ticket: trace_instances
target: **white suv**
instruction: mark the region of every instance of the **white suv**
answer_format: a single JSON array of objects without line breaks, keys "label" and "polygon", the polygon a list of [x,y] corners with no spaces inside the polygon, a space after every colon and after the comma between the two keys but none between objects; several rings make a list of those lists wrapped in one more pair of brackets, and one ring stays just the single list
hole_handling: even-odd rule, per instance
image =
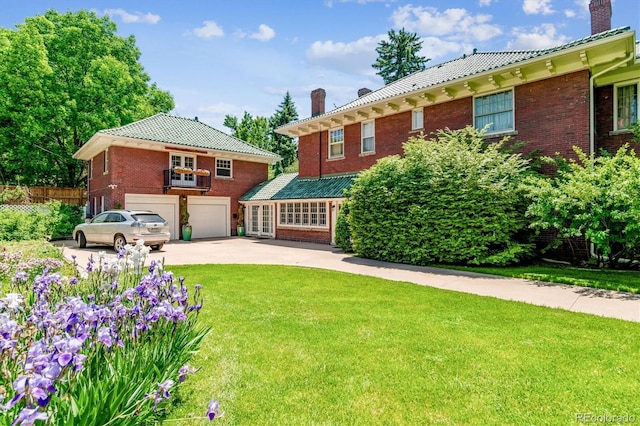
[{"label": "white suv", "polygon": [[144,210],[109,210],[95,216],[90,222],[77,225],[73,232],[73,238],[78,244],[80,248],[85,248],[87,243],[94,243],[112,245],[116,252],[122,250],[126,244],[136,244],[138,240],[143,240],[145,245],[158,250],[162,248],[164,244],[170,240],[169,226],[165,219],[152,211]]}]

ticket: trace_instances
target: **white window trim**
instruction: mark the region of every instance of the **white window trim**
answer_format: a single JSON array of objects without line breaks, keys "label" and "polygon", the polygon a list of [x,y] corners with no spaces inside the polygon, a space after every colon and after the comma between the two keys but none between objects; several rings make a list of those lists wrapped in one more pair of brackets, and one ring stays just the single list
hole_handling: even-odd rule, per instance
[{"label": "white window trim", "polygon": [[[329,230],[330,213],[328,203],[326,200],[289,200],[285,201],[281,201],[277,203],[277,224],[279,228],[304,229],[312,229]],[[317,204],[318,223],[320,223],[320,205],[324,205],[324,224],[311,225],[311,215],[312,213],[311,204]],[[289,215],[288,210],[283,210],[283,206],[288,204],[292,204],[293,208],[291,214],[294,223],[289,223],[288,219]],[[300,224],[296,224],[296,214],[295,205],[300,204]],[[308,210],[306,210],[309,218],[308,223],[304,224],[304,204],[308,204]],[[283,222],[283,214],[284,212],[285,221]]]},{"label": "white window trim", "polygon": [[516,131],[515,127],[516,123],[515,110],[515,91],[513,87],[509,89],[503,89],[490,92],[479,95],[473,97],[472,105],[473,109],[473,125],[475,128],[476,118],[476,104],[475,99],[480,98],[506,92],[512,92],[511,101],[512,124],[512,128],[508,129],[503,129],[492,131],[486,131],[485,136],[489,135],[494,136],[504,134],[512,134]]},{"label": "white window trim", "polygon": [[[629,81],[614,84],[613,103],[613,131],[619,133],[624,133],[631,132],[631,130],[625,127],[622,128],[618,127],[618,88],[627,86],[636,85],[636,94],[637,98],[635,103],[640,104],[640,80],[631,80]],[[640,119],[640,117],[636,118]]]},{"label": "white window trim", "polygon": [[[232,179],[233,177],[233,160],[228,158],[216,158],[215,161],[215,176],[216,178],[225,179]],[[218,174],[218,161],[228,161],[229,163],[229,176],[219,175]]]},{"label": "white window trim", "polygon": [[188,174],[194,178],[191,180],[184,179],[184,175],[182,173],[180,179],[173,179],[172,171],[174,167],[172,160],[173,156],[181,157],[181,164],[185,163],[184,159],[189,158],[193,159],[193,165],[192,169],[197,169],[197,155],[192,155],[186,154],[182,152],[177,152],[173,151],[169,153],[169,167],[170,181],[172,185],[178,185],[195,186],[196,182],[196,175]]},{"label": "white window trim", "polygon": [[[340,159],[344,158],[345,154],[345,140],[344,127],[339,128],[331,129],[328,132],[328,158],[331,159]],[[342,154],[340,155],[332,156],[332,152],[331,149],[332,145],[336,145],[339,143],[332,143],[332,137],[331,137],[333,132],[340,131],[338,130],[342,130],[342,140],[340,143],[342,146]]]},{"label": "white window trim", "polygon": [[89,171],[88,173],[90,181],[92,178],[93,180],[93,173],[94,163],[94,159],[92,158],[89,162]]},{"label": "white window trim", "polygon": [[[411,115],[411,129],[412,131],[423,130],[424,128],[424,108],[417,108],[412,110]],[[414,127],[414,115],[419,114],[421,118],[421,126],[419,127]]]},{"label": "white window trim", "polygon": [[[370,120],[368,121],[363,121],[361,124],[361,154],[364,155],[375,154],[376,147],[375,142],[375,120]],[[364,138],[365,140],[364,131],[364,126],[367,124],[372,124],[373,128],[373,149],[368,151],[364,151]]]}]

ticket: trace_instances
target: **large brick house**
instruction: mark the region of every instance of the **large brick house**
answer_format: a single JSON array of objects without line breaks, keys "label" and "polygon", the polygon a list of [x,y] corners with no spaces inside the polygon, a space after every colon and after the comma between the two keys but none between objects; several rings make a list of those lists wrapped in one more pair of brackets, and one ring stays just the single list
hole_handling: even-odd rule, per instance
[{"label": "large brick house", "polygon": [[611,29],[611,0],[591,0],[592,35],[551,49],[524,51],[475,52],[413,74],[374,91],[360,89],[357,99],[325,113],[325,91],[319,88],[311,93],[312,116],[280,127],[278,133],[298,138],[299,174],[281,176],[250,191],[241,198],[247,210],[247,234],[287,239],[328,243],[333,241],[336,215],[344,198],[342,190],[350,186],[353,176],[385,156],[402,153],[402,145],[409,137],[422,133],[426,135],[443,128],[457,129],[470,125],[480,128],[489,125],[487,138],[509,136],[527,143],[528,149],[539,149],[546,155],[574,156],[573,145],[588,153],[597,153],[601,149],[614,150],[633,138],[627,127],[638,119],[638,94],[640,86],[640,55],[634,31],[628,27]]},{"label": "large brick house", "polygon": [[181,211],[186,207],[190,215],[189,222],[193,228],[193,238],[235,236],[238,216],[238,200],[245,193],[268,178],[268,165],[280,160],[279,156],[263,150],[215,129],[199,121],[165,114],[158,114],[121,127],[99,131],[72,156],[88,162],[88,196],[90,214],[94,215],[108,209],[118,208],[135,209],[149,209],[159,212],[170,224],[172,239],[179,239]]}]

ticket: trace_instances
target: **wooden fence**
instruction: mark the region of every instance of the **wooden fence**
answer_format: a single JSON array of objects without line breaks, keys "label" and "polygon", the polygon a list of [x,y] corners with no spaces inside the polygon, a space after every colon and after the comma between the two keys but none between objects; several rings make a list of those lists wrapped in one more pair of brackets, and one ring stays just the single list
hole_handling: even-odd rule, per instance
[{"label": "wooden fence", "polygon": [[[28,201],[35,204],[40,203],[45,203],[49,201],[57,200],[63,203],[73,205],[84,206],[87,201],[87,190],[84,188],[66,188],[44,187],[21,187],[27,190],[28,194]],[[6,189],[11,190],[17,188],[14,186],[4,186],[0,185],[0,192]]]}]

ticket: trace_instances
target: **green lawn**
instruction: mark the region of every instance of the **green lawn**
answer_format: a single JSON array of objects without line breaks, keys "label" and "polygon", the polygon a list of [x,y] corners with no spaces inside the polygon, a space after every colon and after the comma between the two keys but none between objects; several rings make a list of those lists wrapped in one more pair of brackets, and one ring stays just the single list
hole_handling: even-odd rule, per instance
[{"label": "green lawn", "polygon": [[206,423],[189,417],[202,417],[209,398],[217,398],[224,413],[221,424],[264,425],[476,424],[489,425],[573,424],[578,414],[640,417],[640,381],[636,378],[640,367],[640,324],[396,282],[376,278],[308,268],[243,265],[200,265],[166,268],[185,277],[188,285],[202,284],[205,303],[199,320],[212,328],[192,364],[203,368],[186,382],[179,395],[184,399],[165,424],[193,425]]},{"label": "green lawn", "polygon": [[447,266],[447,268],[518,278],[554,283],[568,284],[572,285],[635,293],[640,293],[640,273],[636,271],[579,268],[570,266],[547,264],[539,264],[537,265],[491,267]]}]

